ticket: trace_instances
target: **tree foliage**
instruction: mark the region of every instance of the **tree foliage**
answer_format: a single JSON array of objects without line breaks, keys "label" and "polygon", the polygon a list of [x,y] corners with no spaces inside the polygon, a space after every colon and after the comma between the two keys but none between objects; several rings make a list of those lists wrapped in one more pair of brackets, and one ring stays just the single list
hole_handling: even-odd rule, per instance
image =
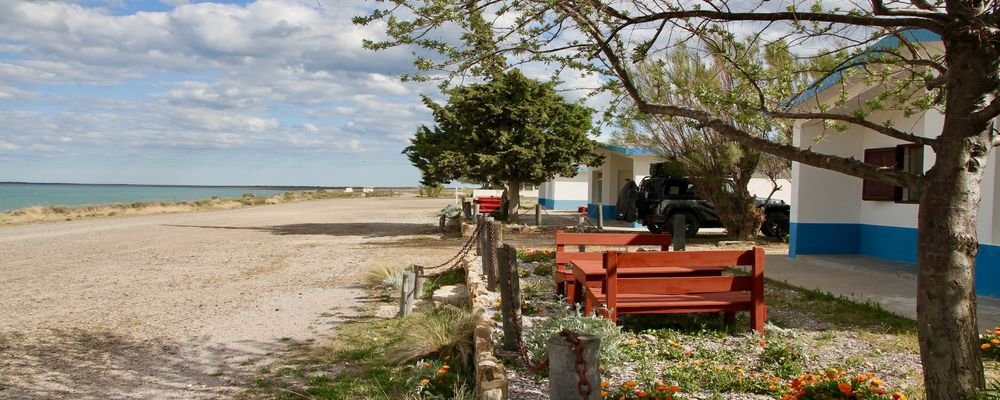
[{"label": "tree foliage", "polygon": [[[392,0],[389,7],[357,19],[358,24],[385,20],[387,40],[367,43],[371,49],[416,44],[432,51],[417,66],[442,78],[462,76],[494,65],[499,54],[513,63],[539,62],[600,76],[605,90],[627,96],[642,113],[678,118],[740,144],[811,166],[922,192],[918,212],[918,330],[928,399],[963,399],[985,385],[976,326],[974,272],[978,241],[975,227],[988,155],[1000,142],[994,121],[1000,111],[1000,0],[873,0],[866,2],[765,1],[599,0]],[[816,152],[808,142],[798,146],[762,137],[719,109],[647,97],[631,68],[636,64],[660,58],[682,43],[705,50],[714,40],[729,44],[749,41],[763,48],[779,40],[787,42],[797,57],[820,59],[788,74],[823,77],[814,85],[802,86],[798,80],[789,81],[797,95],[779,105],[768,101],[767,72],[754,66],[756,54],[723,44],[726,56],[712,59],[743,81],[738,90],[713,89],[718,104],[791,125],[817,120],[830,129],[820,140],[834,138],[849,127],[884,136],[896,142],[923,146],[934,153],[933,164],[925,173],[869,165],[853,156]],[[898,126],[891,120],[879,120],[879,110],[891,110],[907,116],[927,111],[941,115],[941,132],[918,134],[913,126]],[[453,40],[445,33],[461,28],[463,35]],[[941,40],[925,40],[928,35]]]},{"label": "tree foliage", "polygon": [[554,83],[543,83],[525,77],[516,69],[497,76],[486,83],[457,87],[447,91],[448,103],[441,106],[425,96],[423,101],[433,112],[435,123],[434,127],[420,126],[408,147],[403,152],[422,173],[422,184],[431,185],[462,178],[492,185],[501,185],[506,189],[511,210],[516,211],[519,201],[517,193],[522,183],[539,184],[556,176],[573,177],[582,165],[598,166],[603,159],[595,152],[597,143],[590,138],[592,110],[565,100],[554,89]]}]

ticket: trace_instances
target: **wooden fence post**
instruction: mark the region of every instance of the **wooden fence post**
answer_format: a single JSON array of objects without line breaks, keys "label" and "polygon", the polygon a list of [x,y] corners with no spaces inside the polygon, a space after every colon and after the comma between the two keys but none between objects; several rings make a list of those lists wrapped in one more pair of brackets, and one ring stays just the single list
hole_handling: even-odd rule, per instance
[{"label": "wooden fence post", "polygon": [[[601,392],[599,370],[599,358],[600,338],[592,335],[579,334],[578,337],[581,349],[577,349],[559,332],[550,337],[547,343],[548,347],[549,369],[549,386],[550,400],[598,400],[602,399]],[[585,364],[584,377],[589,386],[589,393],[585,398],[581,392],[580,382],[581,378],[577,370],[577,355],[580,351]]]},{"label": "wooden fence post", "polygon": [[413,299],[418,301],[423,294],[423,288],[426,277],[423,274],[423,267],[418,265],[413,265],[414,282]]},{"label": "wooden fence post", "polygon": [[673,249],[676,251],[684,251],[686,248],[686,223],[684,214],[676,214],[671,221],[672,225],[672,239]]},{"label": "wooden fence post", "polygon": [[518,351],[517,343],[521,333],[517,328],[516,318],[520,318],[520,303],[521,305],[516,248],[510,245],[504,245],[497,250],[498,260],[498,277],[500,293],[503,336],[503,349],[510,351]]},{"label": "wooden fence post", "polygon": [[540,204],[536,204],[535,209],[535,225],[537,226],[541,226],[541,218],[542,220],[541,213],[541,206]]},{"label": "wooden fence post", "polygon": [[412,312],[414,304],[414,299],[413,295],[415,280],[413,272],[404,272],[402,276],[402,283],[400,301],[400,311],[399,316],[404,317],[410,315]]},{"label": "wooden fence post", "polygon": [[484,245],[484,254],[483,261],[484,275],[486,276],[487,290],[492,291],[497,291],[497,248],[500,244],[501,238],[499,237],[500,229],[500,223],[496,221],[491,217],[487,217],[487,225],[483,227],[487,229],[487,241]]}]

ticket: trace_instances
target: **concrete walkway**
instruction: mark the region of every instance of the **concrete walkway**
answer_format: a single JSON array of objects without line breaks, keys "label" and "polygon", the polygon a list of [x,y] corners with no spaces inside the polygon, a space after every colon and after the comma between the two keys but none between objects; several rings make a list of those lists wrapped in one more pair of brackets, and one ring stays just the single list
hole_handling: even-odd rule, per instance
[{"label": "concrete walkway", "polygon": [[[798,256],[795,260],[791,260],[785,255],[766,255],[765,274],[768,278],[786,282],[792,285],[810,289],[816,289],[837,295],[841,295],[862,301],[873,300],[892,313],[916,319],[916,273],[914,264],[892,262],[854,255]],[[988,297],[977,298],[978,313],[977,322],[981,330],[991,330],[1000,324],[1000,300]]]}]

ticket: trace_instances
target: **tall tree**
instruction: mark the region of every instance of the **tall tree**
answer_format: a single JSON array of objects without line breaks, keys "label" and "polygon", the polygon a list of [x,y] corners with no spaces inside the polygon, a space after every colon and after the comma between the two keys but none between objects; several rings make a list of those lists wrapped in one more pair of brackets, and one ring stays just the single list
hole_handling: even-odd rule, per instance
[{"label": "tall tree", "polygon": [[[1000,136],[990,125],[1000,112],[1000,2],[996,0],[933,0],[842,2],[829,9],[821,2],[794,0],[783,2],[722,0],[707,2],[672,0],[559,0],[482,1],[470,0],[394,0],[391,7],[357,19],[360,24],[384,18],[389,40],[368,45],[373,48],[415,44],[439,51],[441,58],[426,58],[422,68],[466,73],[476,60],[502,52],[525,61],[550,62],[602,75],[608,88],[629,96],[644,113],[684,118],[741,144],[811,166],[922,192],[918,214],[918,329],[926,391],[929,399],[961,399],[985,385],[977,334],[973,269],[978,249],[976,222],[982,181],[990,151],[1000,145]],[[804,108],[771,107],[761,99],[763,89],[723,93],[719,99],[757,111],[762,118],[794,120],[822,120],[831,126],[856,126],[900,141],[926,146],[935,153],[934,165],[924,174],[882,168],[853,159],[763,139],[710,110],[645,97],[635,80],[629,64],[651,58],[683,41],[697,42],[738,29],[765,43],[777,37],[795,45],[803,56],[818,55],[809,49],[837,46],[850,56],[824,72],[826,82],[841,82],[840,95],[822,102],[812,97]],[[891,107],[911,113],[934,106],[944,115],[941,133],[929,137],[914,135],[907,127],[872,119],[872,110]],[[435,29],[479,11],[492,15],[489,47],[477,41],[486,36],[471,34],[457,41],[428,39]],[[739,72],[751,86],[761,78],[744,57],[726,59],[727,67]],[[881,88],[881,94],[849,106],[850,89],[858,84]],[[917,31],[939,36],[941,45],[928,45],[912,39]],[[896,45],[873,46],[891,37]]]},{"label": "tall tree", "polygon": [[507,208],[504,214],[516,223],[522,183],[539,184],[556,176],[574,177],[581,165],[599,166],[603,158],[595,152],[597,143],[590,138],[592,110],[565,100],[554,89],[555,83],[544,83],[527,78],[515,69],[498,75],[486,83],[462,86],[446,91],[449,97],[446,105],[440,105],[424,96],[424,103],[432,110],[436,125],[432,127],[421,126],[407,148],[403,152],[422,173],[422,183],[428,185],[463,178],[504,187]]}]

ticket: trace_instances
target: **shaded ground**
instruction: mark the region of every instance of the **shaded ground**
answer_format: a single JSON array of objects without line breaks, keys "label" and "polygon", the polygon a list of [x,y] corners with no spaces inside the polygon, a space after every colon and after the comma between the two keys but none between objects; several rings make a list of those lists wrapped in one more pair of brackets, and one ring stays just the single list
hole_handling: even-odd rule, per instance
[{"label": "shaded ground", "polygon": [[406,245],[436,238],[437,213],[450,199],[379,198],[375,199],[345,199],[285,204],[236,210],[81,221],[0,228],[0,360],[0,398],[24,399],[59,398],[173,398],[182,399],[227,398],[245,386],[252,370],[287,347],[285,343],[311,340],[335,334],[336,325],[353,318],[367,299],[357,285],[364,270],[381,265],[434,264],[450,257],[456,247]]}]

